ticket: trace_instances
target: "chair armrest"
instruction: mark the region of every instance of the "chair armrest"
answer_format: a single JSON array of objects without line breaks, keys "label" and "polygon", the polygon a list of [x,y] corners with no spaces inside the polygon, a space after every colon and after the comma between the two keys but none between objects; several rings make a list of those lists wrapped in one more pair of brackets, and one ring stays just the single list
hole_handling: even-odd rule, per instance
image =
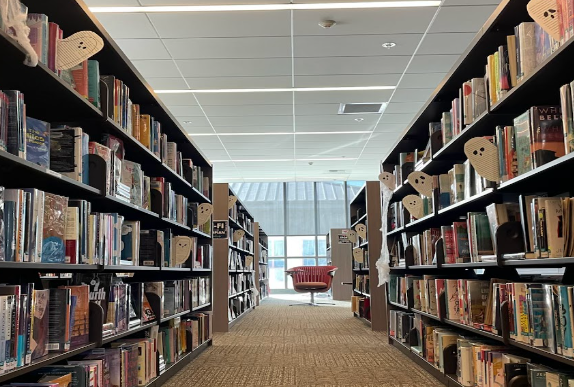
[{"label": "chair armrest", "polygon": [[296,273],[301,273],[305,271],[301,270],[298,270],[288,269],[290,270],[285,270],[285,273],[289,274],[287,275],[292,275]]},{"label": "chair armrest", "polygon": [[329,271],[328,272],[328,276],[329,274],[332,278],[333,277],[335,273],[338,269],[339,268],[334,268],[336,269],[333,269]]}]

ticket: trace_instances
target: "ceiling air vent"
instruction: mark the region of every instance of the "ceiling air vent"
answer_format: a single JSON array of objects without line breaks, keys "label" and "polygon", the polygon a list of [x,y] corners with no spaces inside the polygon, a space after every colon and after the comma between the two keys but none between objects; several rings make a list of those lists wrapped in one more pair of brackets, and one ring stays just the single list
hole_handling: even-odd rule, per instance
[{"label": "ceiling air vent", "polygon": [[383,112],[386,106],[386,103],[346,103],[348,104],[341,103],[339,109],[338,114],[379,114]]}]

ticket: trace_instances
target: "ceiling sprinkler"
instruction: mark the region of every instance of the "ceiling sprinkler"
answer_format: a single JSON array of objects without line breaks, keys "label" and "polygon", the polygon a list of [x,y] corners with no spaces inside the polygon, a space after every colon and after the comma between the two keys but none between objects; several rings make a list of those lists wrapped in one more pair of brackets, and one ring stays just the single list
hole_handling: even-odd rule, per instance
[{"label": "ceiling sprinkler", "polygon": [[336,21],[332,20],[324,20],[319,23],[319,26],[325,29],[331,28],[337,24]]}]

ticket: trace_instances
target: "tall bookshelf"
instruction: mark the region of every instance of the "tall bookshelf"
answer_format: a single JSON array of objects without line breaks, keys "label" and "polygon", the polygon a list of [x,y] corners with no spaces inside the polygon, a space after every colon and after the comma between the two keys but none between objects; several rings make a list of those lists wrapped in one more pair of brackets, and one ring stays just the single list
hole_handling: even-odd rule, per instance
[{"label": "tall bookshelf", "polygon": [[353,296],[367,300],[368,306],[360,309],[369,309],[370,320],[368,314],[354,312],[355,316],[370,325],[374,331],[385,331],[387,327],[387,320],[385,286],[377,287],[378,273],[376,269],[376,262],[380,256],[382,240],[381,233],[381,210],[379,181],[368,181],[350,202],[350,211],[351,229],[355,230],[356,224],[364,224],[367,228],[367,239],[358,237],[352,247],[363,249],[363,262],[355,261],[352,256],[353,280]]},{"label": "tall bookshelf", "polygon": [[[442,236],[435,242],[436,253],[432,262],[422,265],[415,261],[414,246],[408,242],[411,237],[431,228],[446,226],[467,216],[468,212],[485,211],[485,207],[493,203],[518,202],[519,195],[559,195],[572,196],[574,189],[571,179],[565,178],[573,168],[574,152],[566,155],[508,180],[497,183],[495,187],[473,195],[444,208],[435,205],[431,213],[419,219],[405,222],[402,226],[388,232],[389,247],[396,246],[391,252],[395,266],[391,268],[391,274],[401,277],[421,277],[428,275],[441,279],[485,280],[502,279],[509,283],[526,282],[553,284],[557,286],[572,284],[573,257],[517,259],[526,251],[521,222],[509,222],[498,225],[494,234],[495,245],[494,254],[489,259],[460,263],[447,263],[444,251],[445,240]],[[495,135],[496,126],[513,125],[513,119],[533,106],[560,105],[560,87],[574,80],[574,71],[565,64],[574,57],[574,40],[569,38],[496,102],[488,106],[486,111],[477,117],[449,142],[436,148],[431,140],[432,157],[417,169],[432,175],[444,174],[455,164],[465,162],[464,145],[470,138]],[[441,114],[452,108],[451,101],[459,96],[459,89],[464,82],[477,77],[484,77],[487,56],[497,51],[498,47],[507,43],[506,37],[515,33],[514,27],[523,22],[532,22],[526,10],[527,2],[516,0],[504,0],[495,11],[421,110],[383,161],[381,170],[392,173],[399,162],[399,153],[423,149],[429,139],[429,123],[441,121]],[[511,308],[505,301],[491,312],[500,318],[498,327],[463,323],[448,318],[449,301],[439,292],[437,299],[437,313],[429,313],[416,308],[412,289],[408,284],[403,302],[387,299],[388,311],[407,312],[425,324],[446,328],[463,336],[476,338],[507,347],[504,351],[528,358],[537,363],[556,369],[571,369],[574,365],[574,358],[554,352],[548,347],[517,340],[513,335],[509,320],[512,316]],[[445,385],[456,387],[462,386],[456,374],[439,369],[421,355],[414,328],[400,338],[389,335],[389,341]],[[406,195],[415,193],[414,188],[404,179],[404,183],[397,185],[391,202],[401,201]],[[562,275],[553,275],[553,280],[536,277],[545,269],[563,269]]]},{"label": "tall bookshelf", "polygon": [[259,294],[256,300],[256,306],[258,306],[262,300],[268,297],[270,293],[269,282],[269,273],[268,250],[268,238],[264,230],[260,227],[259,222],[254,222],[254,239],[256,244],[255,249],[255,254],[254,258],[255,264],[255,268],[256,288]]},{"label": "tall bookshelf", "polygon": [[[213,325],[215,332],[226,332],[242,318],[255,307],[255,299],[253,290],[256,289],[256,276],[255,269],[258,265],[255,259],[255,246],[258,242],[255,236],[256,224],[253,217],[243,205],[239,199],[229,208],[229,197],[237,197],[227,183],[218,183],[213,185],[214,213],[213,211],[214,227],[221,223],[227,230],[226,237],[214,238],[213,242],[214,250],[214,282],[219,285],[214,287],[214,300],[215,304]],[[237,242],[233,239],[235,231],[243,231],[244,235]],[[227,286],[222,285],[227,282]]]},{"label": "tall bookshelf", "polygon": [[[2,283],[18,285],[35,284],[35,290],[52,289],[58,286],[77,284],[78,275],[111,276],[121,279],[129,288],[136,313],[143,313],[141,298],[144,282],[160,281],[165,284],[195,278],[207,279],[213,285],[211,270],[211,235],[209,229],[195,225],[191,220],[184,224],[106,193],[106,174],[102,167],[106,161],[91,154],[88,185],[0,149],[0,186],[13,189],[32,188],[73,199],[85,200],[91,203],[91,212],[116,213],[131,221],[140,221],[141,229],[170,230],[175,235],[196,238],[194,246],[202,245],[206,254],[200,265],[194,265],[191,259],[183,264],[168,266],[158,261],[153,266],[115,265],[97,256],[98,263],[56,263],[9,261],[0,262],[0,279]],[[14,40],[0,29],[0,51],[2,55],[2,70],[0,74],[0,90],[20,90],[24,95],[26,116],[54,124],[64,124],[80,128],[90,136],[90,141],[100,142],[102,134],[112,135],[123,142],[125,159],[139,163],[146,176],[161,177],[179,194],[187,198],[190,203],[210,203],[211,188],[207,186],[204,192],[193,185],[190,177],[171,168],[159,157],[110,118],[105,108],[100,110],[77,92],[66,82],[41,62],[35,67],[24,66],[25,50]],[[176,142],[184,158],[191,159],[194,165],[200,167],[205,177],[212,181],[212,165],[181,126],[155,94],[152,89],[81,0],[58,0],[47,2],[39,0],[25,0],[29,13],[45,14],[63,30],[66,37],[76,32],[86,30],[94,32],[104,40],[104,48],[91,59],[99,61],[100,74],[110,74],[122,80],[129,88],[131,101],[140,105],[142,114],[151,114],[162,126],[162,131],[171,142]],[[103,308],[93,302],[89,303],[88,321],[90,326],[88,343],[66,351],[52,352],[1,374],[0,382],[9,383],[17,378],[19,382],[34,382],[39,379],[28,379],[28,374],[43,367],[76,359],[87,351],[129,339],[143,337],[153,326],[165,327],[185,319],[192,312],[211,312],[211,289],[203,295],[210,301],[194,306],[190,303],[187,309],[180,308],[169,314],[162,313],[165,300],[150,294],[147,298],[156,318],[152,321],[130,325],[129,329],[120,330],[117,326],[113,334],[103,335]],[[157,377],[148,381],[146,387],[160,386],[212,343],[210,338],[199,341],[197,348],[190,348],[160,370],[158,361]],[[186,288],[186,297],[191,297],[191,292]]]}]

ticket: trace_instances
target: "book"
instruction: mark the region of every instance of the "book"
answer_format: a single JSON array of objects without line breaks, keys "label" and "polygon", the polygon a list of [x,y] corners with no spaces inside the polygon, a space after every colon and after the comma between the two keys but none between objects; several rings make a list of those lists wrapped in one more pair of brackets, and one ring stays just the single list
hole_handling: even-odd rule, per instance
[{"label": "book", "polygon": [[88,97],[88,82],[89,84],[88,75],[88,61],[84,59],[84,61],[75,66],[70,69],[73,79],[74,83],[73,85],[75,90],[83,97],[87,99]]},{"label": "book", "polygon": [[70,349],[71,337],[70,327],[71,309],[71,289],[50,289],[49,294],[50,299],[49,304],[49,319],[48,342],[47,346],[49,351],[66,351]]},{"label": "book", "polygon": [[75,180],[82,182],[82,129],[78,127],[72,128],[67,127],[63,128],[54,128],[50,130],[50,168],[56,172]]},{"label": "book", "polygon": [[44,209],[43,228],[42,253],[41,260],[45,263],[65,263],[65,230],[68,201],[69,198],[49,193],[45,193]]},{"label": "book", "polygon": [[453,226],[454,244],[454,249],[455,253],[456,263],[461,263],[470,262],[470,255],[469,242],[466,222],[454,222],[452,228]]},{"label": "book", "polygon": [[516,148],[517,171],[517,175],[521,175],[531,170],[532,168],[532,159],[531,136],[531,129],[530,116],[529,112],[525,112],[514,119],[514,133]]},{"label": "book", "polygon": [[26,122],[25,115],[24,94],[19,91],[15,90],[2,90],[3,94],[5,95],[8,109],[7,141],[6,144],[7,151],[12,154],[21,158],[26,159],[26,139],[25,126]]},{"label": "book", "polygon": [[565,154],[564,143],[564,135],[562,125],[562,120],[560,106],[535,106],[530,109],[531,141],[531,148],[533,167],[535,168],[545,164],[558,158]]},{"label": "book", "polygon": [[49,321],[49,312],[50,292],[49,288],[44,290],[33,290],[34,308],[32,323],[32,337],[30,345],[31,352],[31,359],[33,360],[44,356],[48,354],[48,343]]},{"label": "book", "polygon": [[29,117],[26,117],[26,159],[31,162],[46,168],[50,168],[50,124],[46,122]]},{"label": "book", "polygon": [[88,79],[87,86],[87,93],[88,99],[95,107],[99,109],[101,108],[100,99],[100,81],[99,62],[96,60],[87,60],[87,75]]},{"label": "book", "polygon": [[89,285],[77,285],[75,286],[66,286],[61,288],[70,290],[71,303],[70,318],[70,342],[72,349],[89,343]]}]

